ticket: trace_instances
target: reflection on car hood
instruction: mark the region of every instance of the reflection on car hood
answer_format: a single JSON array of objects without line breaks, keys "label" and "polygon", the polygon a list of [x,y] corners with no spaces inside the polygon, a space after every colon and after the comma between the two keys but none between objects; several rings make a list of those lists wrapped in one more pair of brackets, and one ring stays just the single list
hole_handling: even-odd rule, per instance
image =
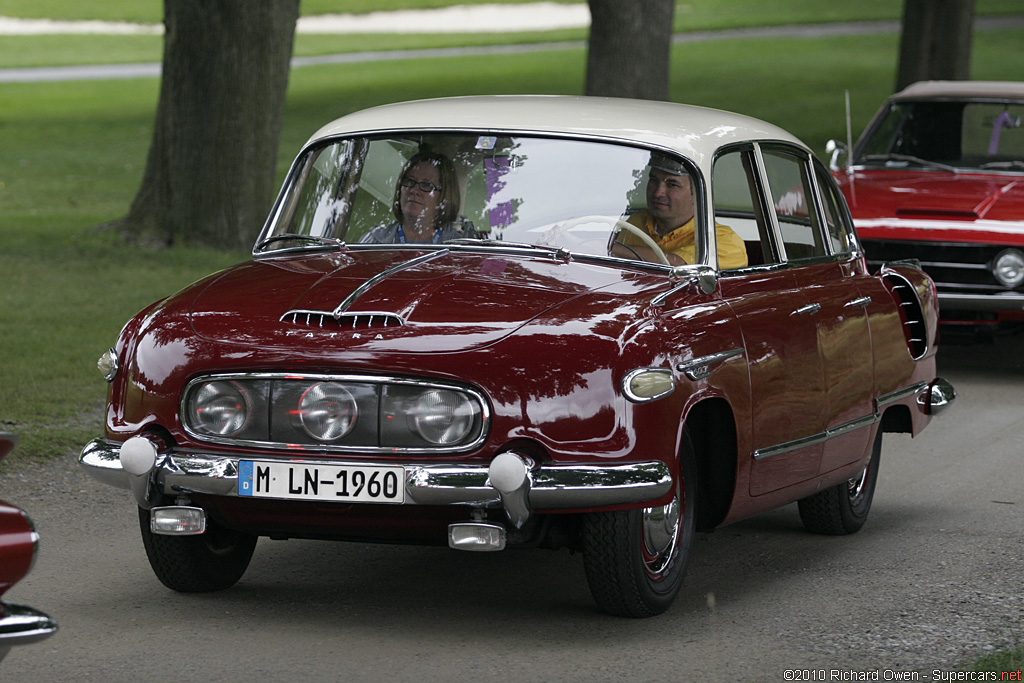
[{"label": "reflection on car hood", "polygon": [[953,174],[931,171],[859,171],[851,178],[844,173],[836,174],[855,218],[880,218],[884,217],[954,219],[1020,220],[1024,213],[1024,176],[1014,175]]},{"label": "reflection on car hood", "polygon": [[866,239],[919,239],[967,242],[1001,242],[1016,244],[1024,243],[1024,176],[1015,174],[954,174],[931,171],[862,171],[849,176],[843,171],[836,174],[852,213],[858,233]]},{"label": "reflection on car hood", "polygon": [[442,352],[473,348],[493,343],[546,312],[590,291],[609,288],[620,293],[635,292],[666,282],[665,278],[574,262],[558,261],[547,258],[511,257],[471,252],[434,252],[433,257],[409,264],[424,251],[398,249],[330,253],[258,260],[234,267],[211,281],[195,298],[190,317],[196,334],[211,340],[231,343],[294,348],[298,346],[324,344],[371,351]]}]

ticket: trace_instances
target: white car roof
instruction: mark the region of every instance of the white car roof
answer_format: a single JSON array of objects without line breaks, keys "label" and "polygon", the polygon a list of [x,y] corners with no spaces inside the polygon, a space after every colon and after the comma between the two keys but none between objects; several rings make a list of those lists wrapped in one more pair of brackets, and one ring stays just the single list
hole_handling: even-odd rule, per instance
[{"label": "white car roof", "polygon": [[718,148],[731,142],[775,140],[789,142],[808,149],[800,140],[783,129],[755,118],[702,107],[655,101],[575,96],[522,95],[500,95],[442,98],[385,105],[353,113],[338,119],[320,129],[309,141],[313,142],[327,137],[407,130],[474,130],[566,135],[609,139],[646,146],[658,146],[683,154],[702,166],[710,163],[711,156]]},{"label": "white car roof", "polygon": [[1024,99],[1024,82],[1000,81],[920,81],[909,86],[892,96],[892,100],[907,99],[945,98],[964,99]]}]

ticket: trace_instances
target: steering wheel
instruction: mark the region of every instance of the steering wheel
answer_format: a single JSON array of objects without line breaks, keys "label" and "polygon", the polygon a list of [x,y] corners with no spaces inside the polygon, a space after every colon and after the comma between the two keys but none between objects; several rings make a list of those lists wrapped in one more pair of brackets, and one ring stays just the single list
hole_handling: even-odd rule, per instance
[{"label": "steering wheel", "polygon": [[671,265],[661,247],[645,232],[639,228],[619,218],[600,215],[589,215],[569,220],[561,225],[561,230],[567,231],[578,225],[595,222],[606,223],[612,226],[617,231],[626,230],[637,237],[648,247],[653,251],[658,261],[664,265]]}]

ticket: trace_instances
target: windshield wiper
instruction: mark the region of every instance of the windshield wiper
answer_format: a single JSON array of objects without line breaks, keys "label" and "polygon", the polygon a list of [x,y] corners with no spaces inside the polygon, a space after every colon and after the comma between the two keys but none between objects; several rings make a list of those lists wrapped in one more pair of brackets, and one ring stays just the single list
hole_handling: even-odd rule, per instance
[{"label": "windshield wiper", "polygon": [[1019,168],[1024,169],[1024,161],[1020,160],[1004,160],[1000,161],[992,161],[979,165],[978,168],[983,169],[1014,168]]},{"label": "windshield wiper", "polygon": [[511,241],[476,238],[459,238],[455,239],[447,240],[443,244],[450,245],[459,245],[482,246],[501,248],[538,250],[548,252],[559,258],[568,258],[570,253],[566,248],[559,246],[530,243],[510,242]]},{"label": "windshield wiper", "polygon": [[956,174],[958,173],[958,169],[950,165],[928,160],[911,155],[891,153],[889,154],[877,154],[865,155],[859,159],[863,162],[872,161],[902,161],[928,167],[947,171]]},{"label": "windshield wiper", "polygon": [[255,251],[260,251],[270,244],[280,241],[291,240],[301,241],[328,248],[344,249],[346,245],[344,241],[334,238],[315,235],[309,235],[293,233],[286,233],[272,236],[265,239],[257,245]]}]

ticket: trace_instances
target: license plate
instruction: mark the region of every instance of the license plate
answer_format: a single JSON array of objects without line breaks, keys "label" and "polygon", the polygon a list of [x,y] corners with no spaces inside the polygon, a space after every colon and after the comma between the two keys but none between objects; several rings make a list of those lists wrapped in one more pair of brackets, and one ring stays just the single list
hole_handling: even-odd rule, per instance
[{"label": "license plate", "polygon": [[399,504],[404,502],[404,468],[400,466],[357,466],[268,461],[239,461],[238,496],[342,502],[387,503]]}]

